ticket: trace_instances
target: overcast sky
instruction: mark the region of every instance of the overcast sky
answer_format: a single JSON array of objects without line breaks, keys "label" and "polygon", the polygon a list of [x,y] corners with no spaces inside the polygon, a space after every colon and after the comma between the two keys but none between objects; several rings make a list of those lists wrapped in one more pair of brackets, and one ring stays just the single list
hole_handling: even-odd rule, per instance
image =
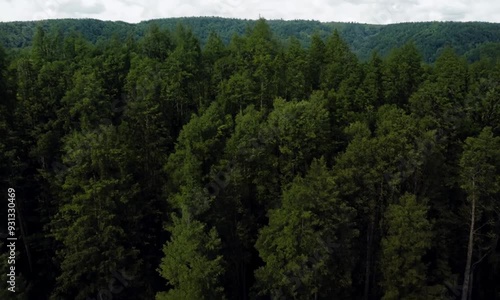
[{"label": "overcast sky", "polygon": [[104,20],[120,20],[132,23],[155,18],[162,18],[186,16],[216,16],[255,19],[261,16],[267,19],[311,19],[323,21],[349,21],[365,23],[382,24],[413,21],[449,20],[454,21],[477,21],[500,22],[500,0],[461,0],[457,1],[415,0],[310,0],[301,1],[295,0],[161,0],[31,0],[0,0],[0,21],[35,20],[57,18],[94,18]]}]

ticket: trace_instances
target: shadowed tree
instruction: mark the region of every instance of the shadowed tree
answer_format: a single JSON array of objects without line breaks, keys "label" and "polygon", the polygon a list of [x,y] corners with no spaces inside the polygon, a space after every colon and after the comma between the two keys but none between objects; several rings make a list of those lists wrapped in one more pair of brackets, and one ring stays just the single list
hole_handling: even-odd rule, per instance
[{"label": "shadowed tree", "polygon": [[354,209],[337,197],[333,180],[330,171],[326,168],[325,160],[313,160],[310,168],[304,177],[297,176],[293,182],[284,190],[280,207],[269,211],[269,225],[261,229],[256,247],[265,265],[256,270],[257,283],[260,293],[270,295],[274,298],[283,299],[328,299],[348,296],[351,282],[352,261],[348,259],[351,242],[357,235],[357,231],[353,226]]},{"label": "shadowed tree", "polygon": [[426,276],[426,266],[423,261],[423,257],[431,245],[431,225],[427,218],[427,207],[424,203],[419,203],[414,195],[410,194],[406,194],[400,197],[399,203],[390,204],[385,214],[385,223],[387,227],[387,233],[382,240],[382,250],[381,265],[383,276],[381,284],[384,289],[384,295],[382,299],[388,300],[393,299],[421,299],[429,297],[425,294]]},{"label": "shadowed tree", "polygon": [[[482,260],[493,250],[491,246],[484,251],[474,251],[479,246],[485,247],[480,244],[479,236],[485,234],[479,231],[483,225],[477,226],[480,221],[487,224],[492,224],[491,215],[488,219],[488,212],[492,210],[499,209],[495,202],[500,191],[500,137],[493,136],[491,128],[485,127],[478,137],[470,137],[466,139],[464,150],[460,159],[461,179],[461,187],[467,194],[467,205],[470,212],[468,244],[461,299],[464,300],[470,299],[473,281],[471,280],[473,273],[473,267]],[[491,239],[494,240],[498,233],[489,233]],[[477,259],[476,254],[479,252],[482,256]]]}]

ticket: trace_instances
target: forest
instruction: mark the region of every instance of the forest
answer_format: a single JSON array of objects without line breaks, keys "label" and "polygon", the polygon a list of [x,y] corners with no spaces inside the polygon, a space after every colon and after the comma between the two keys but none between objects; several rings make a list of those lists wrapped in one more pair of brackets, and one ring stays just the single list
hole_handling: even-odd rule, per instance
[{"label": "forest", "polygon": [[[233,33],[227,41],[213,28],[203,41],[196,26],[178,23],[170,29],[153,22],[145,25],[144,34],[114,34],[94,39],[76,29],[64,31],[33,24],[28,44],[0,46],[0,167],[2,196],[0,273],[8,273],[7,223],[8,189],[15,189],[17,235],[16,294],[7,290],[4,274],[1,281],[0,299],[72,300],[135,299],[179,300],[260,299],[462,299],[500,299],[500,73],[499,36],[482,31],[489,38],[469,49],[453,47],[453,42],[423,48],[416,38],[381,39],[364,60],[359,56],[344,29],[331,28],[327,35],[315,29],[306,44],[297,36],[276,34],[271,21],[260,19]],[[410,23],[397,25],[425,36],[424,25]],[[20,28],[14,23],[2,23],[2,36],[9,36],[7,27]]]},{"label": "forest", "polygon": [[[381,57],[386,57],[393,48],[402,46],[408,41],[412,40],[421,54],[424,62],[433,63],[445,47],[452,47],[458,55],[465,55],[469,63],[479,60],[481,56],[500,57],[500,23],[474,22],[416,22],[382,25],[334,22],[322,22],[310,20],[266,20],[276,40],[286,46],[289,42],[291,37],[295,37],[306,49],[311,45],[312,37],[315,33],[325,41],[335,29],[363,63],[368,61],[373,51],[377,51]],[[123,42],[128,38],[141,39],[152,25],[174,32],[178,22],[192,29],[194,35],[198,38],[201,48],[206,44],[211,33],[216,32],[225,45],[229,44],[234,34],[242,36],[251,28],[255,26],[256,20],[222,18],[218,17],[183,17],[177,18],[154,19],[134,24],[123,22],[104,21],[93,19],[60,19],[36,21],[12,22],[0,22],[0,44],[9,49],[21,49],[30,47],[37,27],[41,27],[48,32],[57,32],[64,37],[75,31],[94,44],[101,42],[105,43],[112,38],[117,38]]]}]

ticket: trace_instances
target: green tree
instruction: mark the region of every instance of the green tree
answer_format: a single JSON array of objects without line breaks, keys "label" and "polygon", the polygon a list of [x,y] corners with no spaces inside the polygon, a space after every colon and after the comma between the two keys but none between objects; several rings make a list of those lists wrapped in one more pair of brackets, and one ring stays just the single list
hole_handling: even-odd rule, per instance
[{"label": "green tree", "polygon": [[254,282],[254,274],[255,262],[258,258],[254,246],[258,233],[258,229],[267,223],[266,213],[267,209],[280,195],[280,186],[275,165],[276,157],[269,155],[271,147],[264,133],[266,114],[250,105],[241,113],[236,116],[234,132],[225,144],[224,155],[212,169],[211,176],[211,181],[207,187],[214,196],[215,200],[210,218],[211,222],[217,224],[217,229],[224,242],[222,252],[227,263],[227,270],[224,277],[225,290],[229,299],[251,299],[251,288]]},{"label": "green tree", "polygon": [[113,103],[124,102],[124,93],[125,95],[124,87],[126,78],[129,71],[130,65],[131,52],[133,49],[133,45],[124,44],[115,37],[104,44],[102,49],[100,55],[94,58],[92,63],[97,72],[97,75],[102,78],[105,97]]},{"label": "green tree", "polygon": [[310,82],[310,86],[311,90],[319,90],[322,70],[324,66],[325,60],[325,45],[319,34],[317,32],[312,35],[311,40],[311,44],[309,48],[307,53],[308,69],[308,78]]},{"label": "green tree", "polygon": [[328,39],[325,46],[325,61],[324,72],[321,73],[321,81],[322,89],[326,91],[338,91],[340,86],[343,81],[359,75],[358,61],[354,53],[350,50],[349,46],[341,37],[338,31],[336,29]]},{"label": "green tree", "polygon": [[423,257],[431,245],[431,224],[427,218],[427,213],[428,207],[416,199],[415,195],[407,193],[401,197],[399,203],[390,204],[385,214],[385,223],[387,227],[387,233],[382,240],[382,249],[381,266],[384,280],[381,283],[384,290],[384,299],[419,299],[426,298],[425,292],[426,280],[426,266],[423,261]]},{"label": "green tree", "polygon": [[101,124],[110,125],[113,115],[111,101],[105,97],[103,80],[97,74],[95,70],[88,68],[74,74],[74,79],[73,88],[68,91],[62,100],[66,107],[69,114],[66,118],[70,117],[68,121],[69,128],[84,131],[88,131],[93,130]]},{"label": "green tree", "polygon": [[171,53],[175,47],[174,41],[171,35],[170,31],[160,29],[156,23],[152,23],[148,29],[144,37],[140,43],[142,51],[148,58],[154,59],[160,62],[165,61]]},{"label": "green tree", "polygon": [[66,138],[64,162],[69,168],[62,178],[62,195],[58,213],[51,222],[51,230],[54,238],[62,245],[57,252],[57,260],[60,264],[61,272],[57,279],[57,285],[52,294],[52,299],[59,299],[67,297],[74,299],[85,299],[96,294],[108,285],[111,272],[124,267],[135,272],[140,263],[137,256],[138,252],[126,239],[125,225],[134,216],[133,209],[129,209],[129,200],[133,197],[134,185],[124,166],[127,160],[126,152],[121,147],[119,136],[112,127],[100,127],[99,131],[84,134],[75,132]]},{"label": "green tree", "polygon": [[[485,255],[489,254],[489,248],[484,256],[479,258],[474,262],[476,246],[485,247],[479,243],[478,238],[479,233],[477,225],[479,221],[488,223],[492,221],[484,218],[488,214],[488,210],[495,209],[495,203],[491,196],[497,194],[500,190],[500,137],[493,136],[491,128],[485,127],[478,137],[470,137],[466,139],[464,150],[460,159],[460,167],[461,187],[467,194],[467,205],[470,212],[468,243],[461,300],[465,300],[470,299],[471,295],[473,281],[471,280],[473,273],[473,267],[483,259]],[[493,240],[499,233],[493,233]]]},{"label": "green tree", "polygon": [[414,42],[410,42],[399,48],[393,49],[389,55],[385,63],[384,78],[385,103],[396,104],[401,107],[405,107],[407,104],[410,97],[418,88],[423,79],[422,57]]},{"label": "green tree", "polygon": [[[222,155],[225,142],[232,130],[232,117],[224,114],[217,102],[213,102],[209,108],[199,116],[193,114],[189,123],[185,125],[179,134],[175,150],[169,157],[167,162],[165,168],[169,176],[171,191],[177,191],[180,187],[186,185],[191,180],[201,184],[206,178],[209,173],[212,166],[216,164],[218,158]],[[192,157],[194,164],[189,164],[183,163]]]},{"label": "green tree", "polygon": [[189,120],[191,113],[196,112],[198,107],[202,107],[202,91],[203,87],[201,75],[203,70],[202,65],[202,57],[201,50],[198,39],[194,35],[191,30],[179,25],[175,31],[176,47],[165,62],[165,90],[163,91],[166,98],[173,110],[172,118],[178,120],[177,127],[179,128]]},{"label": "green tree", "polygon": [[370,61],[366,64],[365,71],[365,75],[363,81],[358,90],[356,94],[356,98],[357,106],[361,108],[365,112],[373,112],[384,103],[384,94],[383,75],[383,71],[384,65],[382,59],[378,56],[377,52],[374,52],[371,57]]},{"label": "green tree", "polygon": [[292,38],[288,49],[286,55],[286,99],[291,100],[303,100],[308,98],[311,86],[308,86],[307,74],[308,67],[307,54],[299,42],[296,38]]},{"label": "green tree", "polygon": [[203,100],[205,101],[200,109],[205,109],[211,102],[215,100],[219,91],[218,86],[225,78],[224,65],[229,54],[226,47],[218,34],[212,31],[208,37],[207,41],[203,49],[202,54],[203,72],[202,70],[204,81]]},{"label": "green tree", "polygon": [[323,160],[313,160],[310,169],[304,177],[297,176],[293,182],[283,193],[282,203],[280,207],[269,211],[269,225],[261,230],[256,244],[256,248],[266,265],[256,270],[258,288],[261,294],[269,294],[273,297],[284,297],[288,299],[325,299],[333,297],[340,297],[348,295],[351,281],[352,260],[348,259],[351,242],[357,235],[357,231],[353,227],[354,209],[338,198],[334,186],[333,179]]},{"label": "green tree", "polygon": [[375,130],[371,131],[367,123],[355,122],[345,129],[350,139],[347,149],[336,157],[335,176],[340,198],[354,206],[358,212],[358,230],[363,233],[357,246],[359,250],[364,249],[364,257],[360,255],[360,269],[358,282],[364,282],[364,289],[361,285],[358,290],[363,290],[365,300],[372,295],[378,295],[377,287],[373,285],[379,274],[374,269],[381,238],[380,223],[383,218],[383,214],[389,205],[397,201],[402,194],[409,192],[419,195],[419,184],[425,176],[422,172],[427,160],[426,149],[433,146],[435,132],[423,130],[418,126],[416,120],[399,108],[385,105],[379,108],[376,118]]},{"label": "green tree", "polygon": [[264,107],[270,107],[273,99],[277,96],[277,83],[274,79],[274,75],[276,66],[276,60],[278,52],[278,45],[268,24],[264,19],[259,19],[256,23],[254,27],[250,30],[246,41],[248,50],[251,56],[250,66],[257,90],[256,94],[258,102],[253,104],[257,105],[259,104],[261,109]]},{"label": "green tree", "polygon": [[52,55],[51,51],[52,51],[49,39],[48,39],[46,31],[41,27],[37,27],[35,33],[33,37],[33,43],[32,52],[35,59],[38,63],[42,63],[51,59]]},{"label": "green tree", "polygon": [[325,99],[321,97],[311,97],[311,99],[302,101],[285,102],[284,100],[279,98],[274,101],[274,109],[268,116],[265,134],[273,152],[277,159],[277,165],[281,183],[285,184],[289,182],[298,174],[303,174],[314,158],[319,158],[323,152],[325,153],[329,145],[330,134],[329,127],[329,117],[328,112],[325,107],[326,103]]},{"label": "green tree", "polygon": [[11,77],[12,73],[15,73],[8,70],[8,63],[7,56],[2,46],[0,44],[0,127],[0,135],[4,137],[0,143],[0,151],[2,154],[0,157],[0,173],[6,175],[5,178],[0,181],[2,186],[7,183],[8,180],[12,180],[15,178],[9,178],[14,174],[13,165],[15,161],[16,145],[18,140],[23,138],[14,134],[15,113],[18,102],[15,98],[14,81]]},{"label": "green tree", "polygon": [[466,93],[467,93],[469,84],[468,67],[465,58],[458,56],[452,48],[446,47],[437,59],[435,65],[435,79],[440,89],[442,89],[448,98],[455,102],[463,102]]},{"label": "green tree", "polygon": [[257,87],[251,75],[247,70],[242,72],[238,72],[232,75],[228,80],[221,83],[220,86],[220,92],[217,100],[221,103],[226,113],[235,114],[238,112],[242,112],[244,108],[251,104],[254,104],[257,100],[255,92]]},{"label": "green tree", "polygon": [[92,50],[91,44],[89,46],[89,41],[84,38],[81,32],[71,31],[66,37],[63,42],[62,49],[64,59],[72,64],[80,64],[89,56]]},{"label": "green tree", "polygon": [[[495,68],[490,72],[480,75],[471,86],[466,100],[467,114],[475,128],[474,129],[478,131],[476,128],[491,127],[493,132],[497,135],[500,134],[500,88],[499,84],[500,80],[500,64],[497,64]],[[486,68],[480,68],[483,70]]]},{"label": "green tree", "polygon": [[221,275],[223,270],[220,264],[222,257],[220,256],[212,257],[220,246],[220,241],[214,229],[205,233],[205,225],[195,220],[190,221],[183,218],[172,216],[174,224],[171,230],[172,238],[166,245],[164,249],[165,256],[160,266],[160,274],[166,279],[173,288],[167,292],[159,292],[155,298],[159,300],[168,299],[223,299],[223,290],[217,282],[217,277]]}]

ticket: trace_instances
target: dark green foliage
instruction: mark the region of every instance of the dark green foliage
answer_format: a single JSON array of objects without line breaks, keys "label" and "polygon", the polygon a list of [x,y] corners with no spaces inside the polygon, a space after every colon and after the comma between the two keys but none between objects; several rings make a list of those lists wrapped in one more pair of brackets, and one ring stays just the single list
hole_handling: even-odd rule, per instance
[{"label": "dark green foliage", "polygon": [[[164,265],[160,265],[160,274],[167,279],[174,288],[166,292],[161,292],[155,298],[159,300],[176,299],[222,299],[223,290],[218,284],[218,277],[223,273],[223,269],[220,267],[221,255],[211,259],[210,255],[220,247],[220,242],[214,229],[205,234],[203,224],[196,221],[191,222],[174,216],[174,226],[170,230],[172,233],[172,241],[165,246],[164,251],[166,256]],[[166,263],[169,258],[170,262]]]},{"label": "dark green foliage", "polygon": [[[499,235],[500,159],[500,65],[498,61],[498,24],[437,22],[383,25],[206,18],[184,18],[147,21],[137,24],[88,20],[58,20],[0,23],[1,39],[8,49],[0,48],[0,166],[2,190],[17,189],[17,299],[262,299],[494,299],[498,298],[500,269]],[[2,290],[0,298],[9,298]]]},{"label": "dark green foliage", "polygon": [[269,225],[262,229],[256,244],[257,249],[266,265],[256,270],[257,283],[260,293],[267,294],[283,299],[325,299],[349,295],[349,287],[351,283],[351,276],[352,260],[348,258],[352,240],[358,235],[357,230],[353,226],[354,209],[340,199],[336,193],[332,175],[325,166],[325,160],[314,160],[304,179],[298,176],[283,193],[282,203],[279,208],[269,211]]},{"label": "dark green foliage", "polygon": [[[385,99],[386,103],[396,104],[399,106],[404,107],[407,103],[409,98],[418,88],[423,79],[423,69],[421,65],[421,56],[414,43],[410,43],[398,48],[392,50],[387,59],[384,72],[384,85]],[[435,65],[439,65],[439,61]]]},{"label": "dark green foliage", "polygon": [[222,266],[223,258],[218,253],[221,247],[221,241],[214,227],[208,231],[205,224],[196,220],[197,215],[203,212],[204,208],[203,204],[208,201],[207,196],[201,190],[195,189],[191,184],[177,196],[175,201],[181,208],[181,218],[172,213],[172,225],[166,228],[171,234],[171,239],[166,244],[163,249],[165,256],[162,260],[159,269],[160,275],[166,279],[172,288],[165,292],[161,292],[156,295],[156,299],[161,300],[174,299],[224,299],[224,290],[219,281],[219,277],[225,272]]},{"label": "dark green foliage", "polygon": [[[311,38],[316,33],[324,40],[335,28],[341,34],[354,52],[361,60],[369,60],[372,51],[376,50],[384,57],[395,47],[400,47],[409,41],[413,40],[421,52],[426,62],[434,62],[445,46],[451,46],[461,55],[465,53],[470,60],[475,61],[486,55],[490,56],[494,53],[498,57],[498,44],[500,40],[500,25],[493,23],[470,22],[466,23],[454,22],[428,22],[381,25],[330,22],[322,23],[317,21],[297,20],[293,21],[269,20],[268,24],[278,39],[284,41],[293,36],[299,40],[303,46],[309,46],[312,42]],[[33,35],[39,27],[49,31],[59,28],[64,36],[73,31],[81,32],[85,38],[93,43],[109,39],[114,35],[123,40],[130,36],[136,38],[151,34],[151,24],[158,26],[158,30],[166,29],[174,31],[178,23],[182,23],[194,29],[194,34],[200,38],[201,44],[205,46],[211,32],[217,32],[224,43],[228,44],[234,34],[244,34],[248,26],[254,26],[257,21],[253,20],[227,19],[218,17],[186,17],[180,18],[157,19],[134,24],[86,19],[77,20],[69,19],[20,22],[8,22],[0,24],[0,43],[7,48],[23,48],[33,45]],[[165,40],[166,46],[169,41]]]},{"label": "dark green foliage", "polygon": [[62,161],[70,166],[62,183],[64,202],[59,204],[59,213],[53,218],[51,226],[54,238],[64,246],[57,254],[61,269],[61,274],[57,279],[57,286],[52,296],[55,299],[67,298],[82,299],[97,293],[101,287],[106,285],[112,271],[122,268],[135,271],[140,262],[138,251],[131,246],[126,238],[125,226],[128,218],[133,216],[119,217],[124,213],[130,213],[127,208],[134,192],[131,188],[134,184],[126,172],[127,152],[120,148],[119,136],[112,127],[100,127],[98,131],[85,134],[75,133],[67,136],[64,148],[66,155]]},{"label": "dark green foliage", "polygon": [[161,31],[157,24],[152,24],[150,28],[146,33],[142,42],[142,51],[144,55],[152,59],[155,59],[159,61],[164,61],[170,54],[174,47],[173,41],[169,31]]},{"label": "dark green foliage", "polygon": [[467,209],[471,213],[466,217],[470,218],[469,225],[469,232],[467,254],[462,291],[462,299],[467,299],[472,293],[474,283],[473,279],[476,265],[480,263],[490,252],[495,252],[499,237],[495,227],[496,223],[500,222],[498,214],[498,201],[500,193],[500,137],[493,135],[490,127],[485,127],[481,132],[478,137],[468,137],[465,142],[464,150],[460,159],[460,178],[461,188],[467,193],[467,201],[466,205]]},{"label": "dark green foliage", "polygon": [[339,90],[342,82],[350,79],[356,75],[358,62],[356,57],[350,50],[348,45],[340,36],[336,29],[333,34],[327,39],[325,47],[325,63],[326,65],[321,73],[322,89],[328,91],[332,90],[337,91]]},{"label": "dark green foliage", "polygon": [[427,218],[427,208],[425,204],[419,203],[414,195],[406,194],[400,198],[400,203],[390,204],[386,212],[386,217],[387,235],[382,241],[382,250],[381,265],[384,278],[382,282],[385,292],[383,299],[419,299],[428,297],[425,290],[426,274],[426,267],[422,260],[424,255],[431,245],[431,225]]}]

